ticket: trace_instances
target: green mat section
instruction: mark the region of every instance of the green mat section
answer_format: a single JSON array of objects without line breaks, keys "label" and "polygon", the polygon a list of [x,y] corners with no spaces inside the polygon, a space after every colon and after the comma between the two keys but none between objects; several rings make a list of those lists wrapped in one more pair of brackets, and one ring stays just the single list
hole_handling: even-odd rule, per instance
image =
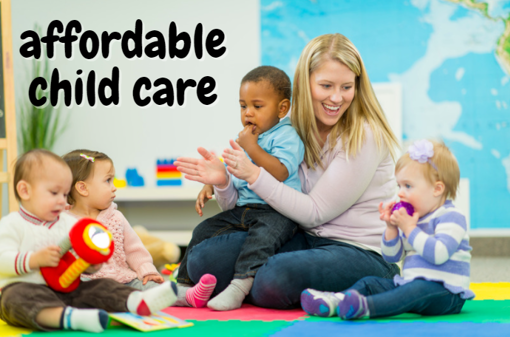
[{"label": "green mat section", "polygon": [[268,322],[256,321],[199,321],[187,320],[195,325],[187,328],[162,330],[153,332],[147,332],[143,333],[127,327],[119,327],[106,330],[100,334],[75,331],[58,331],[49,333],[45,332],[34,332],[23,336],[31,337],[40,336],[75,337],[106,336],[127,337],[131,336],[170,337],[190,337],[194,336],[221,337],[254,336],[267,336],[277,332],[293,324],[293,322],[279,321]]},{"label": "green mat section", "polygon": [[[460,314],[439,316],[424,316],[413,314],[404,314],[388,318],[372,319],[366,321],[381,322],[402,322],[406,323],[417,322],[429,322],[427,323],[444,322],[457,323],[462,322],[485,323],[510,323],[510,300],[503,301],[487,300],[482,301],[467,301],[464,306]],[[314,317],[305,318],[306,321],[334,321],[341,320],[337,317],[327,318]]]},{"label": "green mat section", "polygon": [[[263,336],[268,336],[291,326],[296,322],[276,321],[271,322],[255,321],[240,321],[236,320],[226,321],[201,321],[187,320],[194,323],[193,327],[165,330],[143,333],[125,326],[106,330],[103,334],[98,334],[74,331],[59,331],[50,333],[40,332],[34,332],[23,336],[33,337],[40,336],[74,337],[91,336],[108,336],[123,337],[147,335],[153,337],[191,337],[195,336],[222,337]],[[466,301],[461,313],[456,315],[436,316],[431,317],[412,314],[405,314],[389,318],[363,320],[362,323],[393,323],[397,322],[406,323],[420,322],[433,323],[443,322],[456,323],[468,322],[477,323],[510,323],[510,300],[501,301],[489,300],[482,301]],[[318,322],[323,321],[350,324],[350,321],[343,321],[336,317],[329,318],[309,317],[305,321]]]}]

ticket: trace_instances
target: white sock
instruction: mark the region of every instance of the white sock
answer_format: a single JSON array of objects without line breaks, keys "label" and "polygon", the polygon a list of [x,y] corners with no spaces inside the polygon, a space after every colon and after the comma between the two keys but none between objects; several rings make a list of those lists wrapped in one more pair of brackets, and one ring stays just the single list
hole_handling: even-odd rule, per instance
[{"label": "white sock", "polygon": [[106,329],[108,323],[109,317],[106,311],[99,309],[79,309],[68,306],[63,310],[61,318],[61,325],[63,329],[68,330],[80,330],[89,332],[93,332],[97,333],[102,332]]},{"label": "white sock", "polygon": [[177,299],[173,306],[177,306],[181,307],[188,306],[192,306],[187,302],[186,297],[186,293],[188,289],[192,288],[192,286],[185,284],[178,283],[177,286]]},{"label": "white sock", "polygon": [[130,294],[127,300],[127,309],[132,313],[144,316],[148,316],[169,306],[175,303],[177,299],[177,287],[175,283],[167,281],[153,288],[143,291],[135,291]]},{"label": "white sock", "polygon": [[223,291],[215,297],[208,302],[207,306],[214,310],[221,311],[225,311],[232,310],[240,308],[242,304],[244,299],[249,293],[252,287],[254,279],[253,277],[249,277],[244,279],[236,279],[232,280],[229,286]]}]

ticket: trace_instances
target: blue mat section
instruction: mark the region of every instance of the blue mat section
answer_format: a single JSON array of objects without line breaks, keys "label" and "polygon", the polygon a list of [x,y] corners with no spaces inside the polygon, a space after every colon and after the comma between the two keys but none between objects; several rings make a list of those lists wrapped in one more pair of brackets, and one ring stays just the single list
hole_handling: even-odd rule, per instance
[{"label": "blue mat section", "polygon": [[270,336],[283,337],[310,336],[361,336],[365,337],[376,336],[408,336],[417,337],[446,336],[450,337],[454,336],[471,337],[487,336],[496,337],[506,337],[510,336],[510,324],[496,323],[472,323],[468,322],[462,323],[423,323],[419,322],[413,323],[378,323],[371,321],[363,321],[353,322],[349,321],[329,322],[324,321],[320,322],[314,322],[302,321],[285,328]]}]

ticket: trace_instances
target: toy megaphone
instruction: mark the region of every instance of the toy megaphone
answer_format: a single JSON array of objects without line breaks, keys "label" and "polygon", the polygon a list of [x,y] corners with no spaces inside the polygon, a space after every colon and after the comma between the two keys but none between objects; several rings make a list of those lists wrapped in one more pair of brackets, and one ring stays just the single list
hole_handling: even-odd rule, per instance
[{"label": "toy megaphone", "polygon": [[[111,233],[105,227],[97,221],[89,218],[81,218],[69,232],[69,236],[64,238],[59,244],[61,251],[62,257],[57,267],[44,267],[40,268],[42,275],[49,287],[57,291],[64,292],[70,292],[76,289],[80,283],[80,276],[90,265],[104,263],[111,257],[114,251],[114,244]],[[69,250],[72,248],[78,257],[77,259]]]}]

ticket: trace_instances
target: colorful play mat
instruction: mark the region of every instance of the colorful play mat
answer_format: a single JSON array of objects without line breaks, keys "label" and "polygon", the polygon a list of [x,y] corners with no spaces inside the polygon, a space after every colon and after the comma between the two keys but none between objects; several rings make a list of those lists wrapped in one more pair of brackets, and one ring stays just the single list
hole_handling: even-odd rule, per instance
[{"label": "colorful play mat", "polygon": [[171,307],[163,310],[167,313],[193,323],[192,327],[165,330],[144,333],[125,326],[108,328],[101,335],[92,333],[63,331],[49,333],[35,332],[25,329],[13,328],[0,321],[0,337],[15,336],[28,336],[32,337],[47,336],[71,337],[92,336],[132,336],[144,334],[153,337],[166,336],[200,337],[229,336],[275,336],[279,337],[296,336],[410,336],[414,337],[425,336],[503,336],[510,337],[510,283],[472,283],[471,288],[476,294],[475,300],[466,302],[461,314],[435,317],[429,317],[412,314],[404,314],[390,318],[352,321],[343,321],[336,317],[330,318],[310,317],[300,309],[290,310],[276,310],[260,308],[245,304],[241,309],[227,312],[218,312],[205,308],[200,309]]}]

